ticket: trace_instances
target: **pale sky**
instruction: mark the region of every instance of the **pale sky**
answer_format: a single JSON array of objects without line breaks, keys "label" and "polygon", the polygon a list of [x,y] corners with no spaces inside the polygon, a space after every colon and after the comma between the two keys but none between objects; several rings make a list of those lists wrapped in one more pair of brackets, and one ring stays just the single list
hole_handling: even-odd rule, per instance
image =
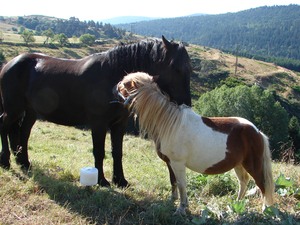
[{"label": "pale sky", "polygon": [[68,19],[71,17],[75,17],[81,20],[91,20],[100,21],[104,19],[108,19],[121,16],[135,16],[158,17],[164,18],[185,16],[197,13],[216,14],[231,12],[235,12],[256,7],[263,6],[283,5],[296,4],[300,5],[300,0],[243,0],[237,1],[229,0],[149,0],[145,1],[141,0],[86,0],[10,0],[5,1],[3,0],[0,4],[0,16],[15,16],[38,15],[54,16],[60,18]]}]

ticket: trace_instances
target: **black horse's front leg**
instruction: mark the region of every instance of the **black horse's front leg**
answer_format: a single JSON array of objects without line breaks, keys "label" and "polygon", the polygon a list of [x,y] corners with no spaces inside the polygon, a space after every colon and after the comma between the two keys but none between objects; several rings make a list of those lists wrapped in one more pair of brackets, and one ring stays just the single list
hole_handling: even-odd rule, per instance
[{"label": "black horse's front leg", "polygon": [[128,119],[129,113],[127,109],[125,108],[123,104],[115,103],[116,104],[111,104],[110,112],[114,114],[115,115],[110,125],[111,137],[112,148],[113,166],[113,182],[119,187],[120,187],[124,188],[128,186],[128,183],[124,176],[122,160],[123,154],[123,139],[127,124],[128,124]]},{"label": "black horse's front leg", "polygon": [[95,166],[98,170],[98,184],[101,186],[110,186],[110,183],[105,179],[103,169],[103,162],[105,155],[105,144],[106,130],[106,126],[102,124],[103,125],[93,126],[92,129],[93,151],[93,153],[95,162]]},{"label": "black horse's front leg", "polygon": [[112,147],[113,167],[113,182],[118,186],[124,188],[128,186],[128,183],[124,176],[122,160],[123,154],[122,144],[123,140],[124,133],[123,128],[117,127],[121,125],[113,125],[111,129],[111,137]]}]

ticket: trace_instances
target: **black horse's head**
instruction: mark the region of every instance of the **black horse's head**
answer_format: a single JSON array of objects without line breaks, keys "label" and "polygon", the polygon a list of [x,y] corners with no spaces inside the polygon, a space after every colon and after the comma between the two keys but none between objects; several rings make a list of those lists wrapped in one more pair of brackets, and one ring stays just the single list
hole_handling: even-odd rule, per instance
[{"label": "black horse's head", "polygon": [[152,49],[152,55],[153,59],[157,61],[156,66],[153,66],[153,71],[148,71],[152,75],[159,75],[157,82],[160,88],[169,95],[171,101],[175,102],[180,105],[181,104],[185,104],[191,106],[190,82],[190,78],[192,71],[192,69],[189,56],[183,44],[179,44],[172,41],[170,42],[162,35],[162,41],[155,44]]},{"label": "black horse's head", "polygon": [[[157,82],[162,91],[169,95],[170,100],[180,105],[181,104],[191,105],[190,82],[190,76],[192,72],[190,59],[186,50],[183,44],[179,44],[172,41],[169,42],[163,35],[161,40],[152,40],[142,41],[138,43],[118,46],[108,53],[109,59],[109,64],[114,66],[115,74],[121,74],[125,75],[134,72],[145,72],[153,76],[159,75],[159,78]],[[119,82],[123,77],[117,77]]]}]

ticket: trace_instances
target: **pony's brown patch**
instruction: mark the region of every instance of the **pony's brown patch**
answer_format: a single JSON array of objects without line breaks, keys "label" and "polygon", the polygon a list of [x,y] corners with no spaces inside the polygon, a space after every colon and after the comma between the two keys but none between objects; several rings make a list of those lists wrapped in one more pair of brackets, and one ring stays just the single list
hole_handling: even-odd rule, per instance
[{"label": "pony's brown patch", "polygon": [[239,124],[239,120],[236,118],[215,117],[202,117],[202,121],[209,127],[210,127],[214,130],[222,133],[229,134],[231,130],[232,130],[234,126]]}]

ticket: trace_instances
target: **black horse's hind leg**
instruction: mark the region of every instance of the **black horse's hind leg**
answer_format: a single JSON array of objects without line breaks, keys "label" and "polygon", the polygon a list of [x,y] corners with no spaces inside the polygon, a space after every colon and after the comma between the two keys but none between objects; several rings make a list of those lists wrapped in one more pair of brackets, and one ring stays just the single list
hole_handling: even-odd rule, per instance
[{"label": "black horse's hind leg", "polygon": [[20,123],[21,122],[17,121],[11,126],[11,128],[8,135],[9,137],[10,147],[13,152],[14,155],[16,156],[18,152],[18,146],[20,142]]},{"label": "black horse's hind leg", "polygon": [[21,124],[20,131],[20,141],[18,146],[17,147],[16,161],[21,167],[25,169],[29,169],[30,165],[30,163],[28,157],[28,139],[29,139],[32,127],[34,124],[36,120],[36,115],[34,111],[30,109],[27,109],[25,115]]},{"label": "black horse's hind leg", "polygon": [[2,125],[1,130],[1,134],[2,150],[0,154],[0,166],[4,168],[9,169],[10,167],[10,154],[8,140],[8,133],[5,128],[4,129]]},{"label": "black horse's hind leg", "polygon": [[4,168],[9,169],[10,167],[10,152],[9,147],[8,136],[11,124],[12,124],[12,121],[9,116],[8,117],[6,113],[3,113],[1,116],[0,125],[0,129],[2,146],[2,150],[0,154],[0,166]]}]

